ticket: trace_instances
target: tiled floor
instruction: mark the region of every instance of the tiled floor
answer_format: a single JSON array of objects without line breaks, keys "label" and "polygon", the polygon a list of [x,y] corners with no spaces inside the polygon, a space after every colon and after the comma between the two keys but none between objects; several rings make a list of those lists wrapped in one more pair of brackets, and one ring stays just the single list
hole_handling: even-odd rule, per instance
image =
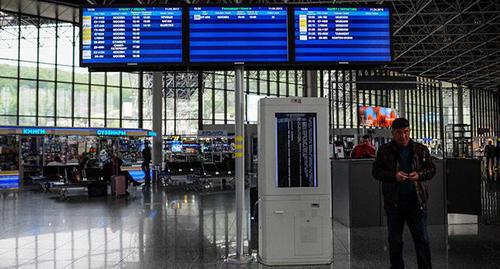
[{"label": "tiled floor", "polygon": [[[162,192],[147,192],[137,191],[128,199],[98,199],[74,198],[67,201],[60,201],[45,193],[25,193],[18,196],[0,196],[0,268],[224,268],[223,259],[235,249],[235,229],[234,196],[230,193],[203,195],[185,193],[169,194]],[[451,225],[451,226],[429,226],[434,268],[500,268],[500,225]],[[348,229],[336,223],[334,230],[334,265],[319,268],[389,268],[385,228],[368,228]],[[405,259],[409,268],[416,268],[416,261],[411,239],[406,231]],[[248,267],[261,268],[256,262]]]}]

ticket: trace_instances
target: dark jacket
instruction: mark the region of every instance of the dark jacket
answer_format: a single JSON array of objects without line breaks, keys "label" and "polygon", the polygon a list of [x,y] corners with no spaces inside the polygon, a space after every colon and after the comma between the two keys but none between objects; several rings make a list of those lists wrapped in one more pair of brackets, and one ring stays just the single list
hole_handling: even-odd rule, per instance
[{"label": "dark jacket", "polygon": [[[382,182],[382,187],[383,191],[385,208],[394,206],[397,207],[399,198],[398,195],[398,183],[395,177],[397,171],[399,171],[399,163],[400,155],[398,145],[393,141],[392,141],[381,146],[378,150],[372,169],[372,174],[374,178]],[[420,206],[424,206],[428,198],[428,187],[426,181],[430,180],[434,176],[436,171],[435,166],[432,161],[432,158],[427,147],[419,143],[410,140],[410,146],[413,153],[412,170],[415,171],[419,174],[419,181],[415,183],[415,187]]]},{"label": "dark jacket", "polygon": [[151,151],[149,147],[145,147],[142,152],[143,159],[143,163],[149,164],[150,163],[152,158],[151,155]]}]

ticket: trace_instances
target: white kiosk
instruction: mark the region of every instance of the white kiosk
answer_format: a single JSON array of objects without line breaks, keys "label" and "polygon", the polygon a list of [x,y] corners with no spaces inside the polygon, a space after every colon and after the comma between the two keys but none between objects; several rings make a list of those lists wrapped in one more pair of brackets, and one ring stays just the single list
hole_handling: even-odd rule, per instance
[{"label": "white kiosk", "polygon": [[330,264],[333,260],[332,218],[331,209],[331,191],[330,162],[328,154],[328,104],[326,99],[320,98],[265,98],[259,100],[258,147],[259,239],[259,261],[266,265],[321,264]]}]

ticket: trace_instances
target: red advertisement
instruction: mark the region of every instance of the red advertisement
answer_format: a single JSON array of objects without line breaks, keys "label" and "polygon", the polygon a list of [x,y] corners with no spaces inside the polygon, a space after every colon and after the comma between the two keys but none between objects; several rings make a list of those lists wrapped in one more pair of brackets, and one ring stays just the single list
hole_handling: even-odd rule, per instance
[{"label": "red advertisement", "polygon": [[373,127],[379,127],[390,128],[393,122],[397,117],[397,113],[394,109],[390,108],[383,107],[377,106],[360,106],[358,109],[358,118],[360,126]]}]

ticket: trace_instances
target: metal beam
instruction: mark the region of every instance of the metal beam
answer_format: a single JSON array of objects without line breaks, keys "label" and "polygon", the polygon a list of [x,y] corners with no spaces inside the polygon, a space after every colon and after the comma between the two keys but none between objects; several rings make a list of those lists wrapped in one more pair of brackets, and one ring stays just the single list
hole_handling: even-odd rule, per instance
[{"label": "metal beam", "polygon": [[482,75],[483,76],[476,77],[474,78],[463,82],[463,84],[469,83],[469,82],[473,81],[486,77],[490,76],[494,74],[500,73],[500,70],[496,70],[496,71]]},{"label": "metal beam", "polygon": [[500,35],[499,35],[490,40],[484,42],[477,45],[472,48],[465,51],[456,56],[449,59],[419,74],[422,75],[438,67],[443,65],[460,57],[483,46],[491,42],[500,38]]},{"label": "metal beam", "polygon": [[500,18],[500,15],[498,15],[493,18],[489,20],[484,24],[482,24],[479,26],[470,31],[451,42],[437,50],[428,55],[402,70],[405,72],[412,67],[434,55],[439,52],[445,49],[459,41],[464,38],[468,36],[478,30],[486,26],[491,22],[497,19],[498,18]]},{"label": "metal beam", "polygon": [[[433,0],[429,0],[420,7],[417,11],[413,13],[411,17],[409,18],[400,26],[393,32],[393,36],[397,35],[401,29],[402,29],[411,21],[424,9],[431,3],[433,2]],[[399,17],[399,14],[398,15]]]},{"label": "metal beam", "polygon": [[435,77],[436,79],[441,77],[445,75],[455,71],[463,68],[464,67],[469,65],[487,58],[492,56],[499,52],[500,51],[493,51],[492,53],[488,54],[477,59],[473,61],[467,63],[463,65],[457,67],[444,73],[439,75]]},{"label": "metal beam", "polygon": [[394,60],[395,61],[417,46],[435,33],[442,29],[446,25],[454,20],[462,14],[480,2],[480,0],[476,0],[471,4],[458,13],[438,27],[436,28],[425,37],[421,39],[405,51],[397,56]]},{"label": "metal beam", "polygon": [[459,78],[466,76],[470,74],[476,73],[483,70],[488,68],[492,66],[494,66],[500,64],[500,61],[498,61],[493,63],[492,63],[482,67],[478,69],[475,69],[469,72],[456,77],[450,79],[450,81],[454,81],[458,79]]}]

